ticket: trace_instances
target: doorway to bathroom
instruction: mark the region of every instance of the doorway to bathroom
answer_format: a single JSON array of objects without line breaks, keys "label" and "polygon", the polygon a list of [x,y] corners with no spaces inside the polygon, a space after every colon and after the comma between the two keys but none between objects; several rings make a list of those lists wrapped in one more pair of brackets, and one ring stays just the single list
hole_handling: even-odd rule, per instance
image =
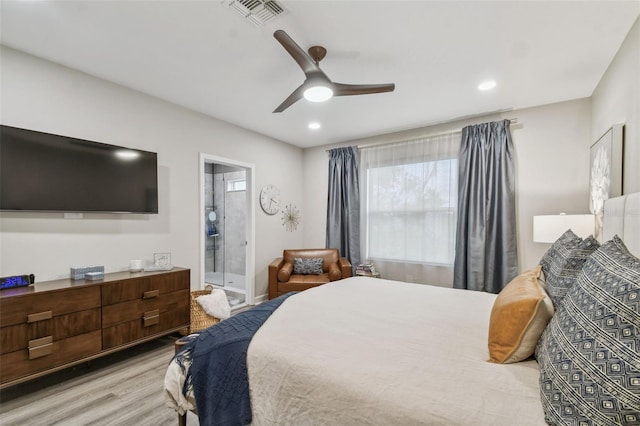
[{"label": "doorway to bathroom", "polygon": [[254,303],[254,236],[253,165],[201,153],[200,158],[201,236],[201,279],[203,289],[208,283],[225,291],[232,309]]}]

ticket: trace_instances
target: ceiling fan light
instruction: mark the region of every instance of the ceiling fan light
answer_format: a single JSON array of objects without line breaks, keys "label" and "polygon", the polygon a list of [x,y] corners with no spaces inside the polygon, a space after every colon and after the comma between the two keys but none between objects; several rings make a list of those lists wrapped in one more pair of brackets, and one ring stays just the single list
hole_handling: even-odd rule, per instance
[{"label": "ceiling fan light", "polygon": [[320,85],[318,86],[314,86],[310,87],[304,91],[304,96],[308,101],[315,102],[322,102],[326,101],[332,97],[333,93],[332,89],[326,86]]}]

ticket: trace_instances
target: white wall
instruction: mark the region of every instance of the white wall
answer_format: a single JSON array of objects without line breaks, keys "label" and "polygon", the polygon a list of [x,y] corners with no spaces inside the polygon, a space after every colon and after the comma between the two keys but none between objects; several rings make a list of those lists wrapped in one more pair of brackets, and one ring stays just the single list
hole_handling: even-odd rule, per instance
[{"label": "white wall", "polygon": [[308,221],[317,225],[303,229],[305,247],[324,246],[325,236],[327,187],[327,149],[333,147],[383,142],[426,135],[458,128],[471,124],[505,118],[518,117],[520,124],[511,127],[516,152],[518,229],[520,269],[534,266],[550,245],[532,242],[532,217],[537,214],[570,213],[588,213],[589,161],[589,146],[614,124],[625,123],[624,179],[624,193],[640,192],[640,94],[640,17],[634,25],[590,98],[520,110],[500,115],[493,115],[386,135],[329,146],[307,149],[304,153],[305,210]]},{"label": "white wall", "polygon": [[592,98],[592,130],[589,146],[597,140],[614,124],[625,124],[625,137],[623,171],[623,192],[627,194],[640,191],[640,44],[640,18],[638,18],[594,92]]},{"label": "white wall", "polygon": [[[535,266],[550,245],[532,242],[532,217],[539,214],[572,213],[588,213],[589,151],[585,146],[591,135],[591,102],[589,98],[572,101],[513,111],[500,115],[492,115],[385,135],[344,143],[343,146],[358,145],[412,138],[460,128],[467,125],[507,118],[518,117],[518,124],[512,125],[511,129],[516,157],[516,202],[518,226],[518,243],[520,270]],[[325,236],[328,166],[327,146],[304,150],[305,214],[315,226],[304,228],[304,247],[324,246]],[[416,282],[429,283],[434,277],[415,277]]]},{"label": "white wall", "polygon": [[[256,296],[267,292],[267,264],[287,247],[323,247],[325,243],[327,184],[327,146],[303,150],[267,137],[128,89],[2,46],[0,52],[2,64],[0,110],[0,123],[159,152],[160,214],[147,216],[86,214],[84,220],[65,220],[57,213],[0,213],[0,276],[34,272],[39,281],[67,277],[70,265],[103,263],[108,271],[124,270],[131,258],[151,259],[153,252],[171,251],[174,264],[192,269],[192,288],[200,287],[199,266],[198,152],[202,152],[256,165],[256,191],[269,182],[278,185],[285,203],[292,202],[302,209],[302,226],[294,233],[285,232],[278,216],[266,216],[256,207]],[[532,215],[561,212],[582,213],[587,211],[589,146],[614,123],[625,123],[625,193],[640,191],[640,93],[640,25],[637,21],[591,98],[532,108],[348,142],[341,146],[387,141],[435,133],[485,121],[517,117],[520,123],[512,127],[517,165],[517,197],[520,269],[530,267],[538,261],[549,245],[530,242]]]},{"label": "white wall", "polygon": [[[135,258],[152,259],[154,252],[171,252],[174,265],[191,268],[192,288],[200,288],[200,233],[199,222],[204,215],[199,210],[198,152],[200,152],[255,165],[256,191],[270,182],[280,188],[282,199],[300,205],[302,201],[302,150],[293,146],[102,80],[2,46],[0,57],[2,65],[0,112],[0,123],[8,125],[158,152],[159,169],[159,215],[85,214],[82,220],[64,219],[61,213],[28,213],[0,212],[0,276],[34,273],[38,281],[69,277],[70,266],[89,264],[104,264],[107,272],[127,269],[129,260]],[[256,251],[255,256],[256,296],[267,293],[267,265],[286,248],[302,246],[302,228],[292,233],[286,232],[280,222],[280,216],[266,216],[256,204]]]}]

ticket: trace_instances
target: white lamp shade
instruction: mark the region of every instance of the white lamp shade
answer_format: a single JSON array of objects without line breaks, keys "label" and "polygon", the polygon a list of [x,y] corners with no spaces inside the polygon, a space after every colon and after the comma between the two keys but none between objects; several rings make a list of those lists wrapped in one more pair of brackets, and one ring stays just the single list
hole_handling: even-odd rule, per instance
[{"label": "white lamp shade", "polygon": [[557,215],[542,215],[533,217],[533,242],[551,243],[555,242],[564,232],[570,229],[578,236],[583,238],[593,234],[595,229],[595,215],[574,215],[561,214]]}]

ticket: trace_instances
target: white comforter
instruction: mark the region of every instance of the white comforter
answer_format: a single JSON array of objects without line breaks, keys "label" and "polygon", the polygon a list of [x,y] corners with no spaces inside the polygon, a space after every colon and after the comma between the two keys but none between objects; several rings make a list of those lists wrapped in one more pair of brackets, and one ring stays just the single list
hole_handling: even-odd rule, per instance
[{"label": "white comforter", "polygon": [[248,353],[248,368],[254,425],[545,425],[539,394],[537,362],[529,361],[508,365],[488,363],[487,337],[489,314],[496,295],[361,277],[354,277],[318,287],[291,297],[273,314],[252,340]]}]

